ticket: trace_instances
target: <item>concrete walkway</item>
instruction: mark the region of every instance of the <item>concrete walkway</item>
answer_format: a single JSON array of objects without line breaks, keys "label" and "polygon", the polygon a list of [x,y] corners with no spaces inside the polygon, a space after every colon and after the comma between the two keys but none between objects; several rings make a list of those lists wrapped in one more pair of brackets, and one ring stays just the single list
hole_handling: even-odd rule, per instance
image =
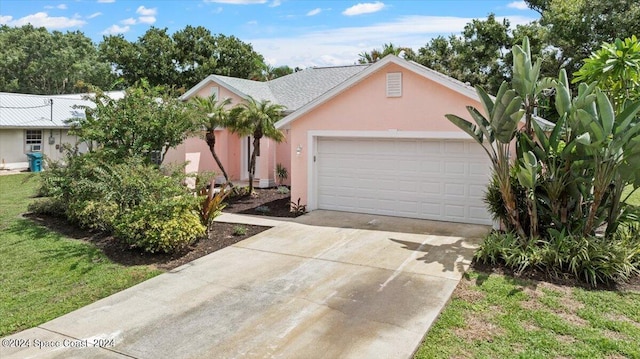
[{"label": "concrete walkway", "polygon": [[[0,349],[0,358],[272,358],[406,358],[410,357],[452,293],[471,259],[475,245],[488,228],[481,226],[460,226],[466,236],[407,233],[326,226],[334,213],[327,212],[315,218],[304,216],[295,221],[313,221],[316,225],[275,220],[274,227],[255,236],[37,327],[3,339]],[[225,215],[227,220],[251,224],[264,218]],[[412,228],[428,228],[427,221],[416,221]],[[8,344],[31,344],[28,348],[9,348]],[[353,223],[367,222],[368,217],[355,216]],[[55,347],[37,348],[44,343]]]}]

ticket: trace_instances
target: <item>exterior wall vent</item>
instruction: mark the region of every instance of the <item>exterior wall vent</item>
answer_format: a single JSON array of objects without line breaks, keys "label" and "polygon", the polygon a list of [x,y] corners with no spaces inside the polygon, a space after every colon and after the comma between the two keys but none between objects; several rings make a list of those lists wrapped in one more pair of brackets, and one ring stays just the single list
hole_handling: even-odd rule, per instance
[{"label": "exterior wall vent", "polygon": [[402,97],[402,72],[394,72],[392,73],[386,73],[386,93],[387,97]]}]

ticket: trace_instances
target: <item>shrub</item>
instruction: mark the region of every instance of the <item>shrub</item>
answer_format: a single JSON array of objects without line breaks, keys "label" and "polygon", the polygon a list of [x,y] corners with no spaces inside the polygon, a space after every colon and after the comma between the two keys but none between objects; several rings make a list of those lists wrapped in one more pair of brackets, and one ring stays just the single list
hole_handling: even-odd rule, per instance
[{"label": "shrub", "polygon": [[63,217],[65,214],[65,207],[63,203],[59,199],[53,198],[44,198],[31,202],[28,206],[28,211],[38,214],[42,214],[60,217]]},{"label": "shrub", "polygon": [[278,183],[281,184],[288,178],[288,172],[287,168],[282,165],[281,163],[277,163],[276,166],[275,172],[278,179]]},{"label": "shrub", "polygon": [[206,228],[202,224],[196,209],[198,198],[189,196],[167,198],[157,201],[145,201],[135,207],[124,212],[117,220],[115,226],[115,236],[134,247],[153,253],[158,252],[172,253],[184,250],[190,245],[205,234]]},{"label": "shrub", "polygon": [[227,206],[223,202],[229,193],[226,189],[226,185],[224,185],[216,192],[212,186],[206,187],[201,187],[198,192],[200,200],[199,205],[199,213],[201,222],[207,229],[209,232],[213,223],[214,219],[222,213],[222,210]]},{"label": "shrub", "polygon": [[525,244],[520,243],[516,234],[493,232],[487,236],[474,256],[477,261],[492,265],[501,264],[514,269],[518,272],[534,268],[544,271],[554,277],[558,277],[565,273],[572,275],[577,279],[593,286],[625,281],[635,275],[640,275],[640,236],[637,225],[619,230],[612,240],[597,236],[582,236],[568,235],[553,229],[549,229],[549,239],[545,240],[530,241]]},{"label": "shrub", "polygon": [[278,186],[277,189],[277,193],[282,194],[286,194],[290,193],[290,191],[288,187],[284,186]]},{"label": "shrub", "polygon": [[119,213],[119,205],[113,201],[105,200],[98,200],[88,199],[86,200],[74,200],[70,201],[66,209],[67,219],[72,222],[75,223],[84,228],[109,232],[113,231],[113,225]]},{"label": "shrub", "polygon": [[264,206],[259,206],[255,208],[255,211],[264,214],[266,214],[271,212],[271,210],[268,206],[262,205]]},{"label": "shrub", "polygon": [[234,226],[233,231],[233,235],[236,236],[242,236],[247,234],[247,227],[238,225],[239,226]]}]

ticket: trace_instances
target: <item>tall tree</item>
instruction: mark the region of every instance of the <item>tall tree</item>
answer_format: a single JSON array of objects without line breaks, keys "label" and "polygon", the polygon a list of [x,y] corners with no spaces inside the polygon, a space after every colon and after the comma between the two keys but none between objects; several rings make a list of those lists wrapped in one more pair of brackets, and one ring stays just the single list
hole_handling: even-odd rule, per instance
[{"label": "tall tree", "polygon": [[36,28],[31,25],[25,25],[21,27],[10,27],[3,24],[0,28],[0,91],[40,94],[59,94],[85,92],[87,83],[110,89],[116,78],[112,76],[109,64],[98,60],[98,52],[94,43],[80,31],[62,33],[58,31],[49,32],[44,27]]},{"label": "tall tree", "polygon": [[229,112],[226,107],[231,103],[230,98],[220,102],[217,100],[215,95],[211,95],[209,98],[197,97],[192,98],[191,103],[195,106],[195,110],[200,124],[205,127],[205,139],[208,146],[213,157],[224,176],[227,184],[231,183],[228,175],[224,167],[215,150],[216,138],[215,132],[217,128],[226,126],[228,122]]},{"label": "tall tree", "polygon": [[435,38],[418,50],[415,60],[420,63],[464,82],[485,87],[491,93],[496,93],[502,81],[507,79],[509,70],[504,61],[506,53],[512,46],[513,41],[509,35],[509,20],[498,21],[494,14],[490,14],[486,20],[475,19],[466,25],[460,36],[440,37]]},{"label": "tall tree", "polygon": [[542,14],[541,23],[549,29],[549,45],[559,49],[560,62],[570,75],[579,69],[583,60],[589,57],[590,53],[599,47],[604,42],[614,42],[616,38],[625,38],[635,34],[640,34],[640,3],[636,0],[612,0],[608,1],[592,0],[525,0],[530,7]]},{"label": "tall tree", "polygon": [[160,29],[152,26],[148,31],[136,41],[132,43],[126,40],[123,35],[104,36],[103,42],[99,45],[101,55],[105,60],[110,62],[125,81],[128,86],[146,78],[151,86],[178,86],[178,72],[174,63],[175,53],[175,47],[172,39],[167,33],[167,29]]},{"label": "tall tree", "polygon": [[71,123],[72,127],[70,133],[77,135],[83,141],[96,143],[115,158],[121,159],[131,157],[149,156],[154,153],[158,154],[160,163],[169,149],[175,147],[181,143],[191,134],[200,128],[198,123],[194,121],[187,105],[174,96],[168,94],[162,88],[150,86],[147,81],[144,80],[127,89],[124,98],[115,100],[97,89],[95,96],[89,98],[94,102],[94,106],[80,106],[86,113],[86,117]]},{"label": "tall tree", "polygon": [[585,82],[589,83],[597,81],[599,85],[607,94],[612,101],[617,111],[622,112],[627,102],[640,99],[640,43],[635,35],[624,40],[617,39],[614,43],[604,43],[600,49],[592,54],[588,59],[584,60],[584,65],[575,74],[574,82]]},{"label": "tall tree", "polygon": [[215,74],[243,78],[247,78],[264,67],[264,58],[254,50],[251,45],[243,42],[233,36],[220,35],[212,35],[210,31],[203,27],[187,26],[170,36],[167,29],[151,28],[135,42],[129,42],[121,35],[106,36],[100,46],[100,52],[103,58],[110,63],[129,85],[146,78],[152,86],[171,86],[177,88],[190,88],[210,74]]},{"label": "tall tree", "polygon": [[369,52],[363,52],[358,55],[359,56],[358,63],[363,64],[374,63],[381,59],[390,54],[397,56],[404,54],[405,57],[410,58],[414,57],[415,55],[414,51],[410,48],[406,47],[396,47],[394,44],[391,43],[387,44],[383,44],[382,49],[374,49]]},{"label": "tall tree", "polygon": [[260,153],[260,140],[264,137],[272,139],[277,142],[281,142],[286,138],[280,130],[275,128],[275,124],[281,117],[285,107],[281,105],[272,103],[268,100],[258,101],[251,97],[249,97],[246,102],[231,110],[231,114],[230,129],[241,136],[246,136],[251,135],[253,138],[253,148],[250,159],[249,168],[249,192],[252,193],[254,188],[253,181],[255,176],[256,158]]},{"label": "tall tree", "polygon": [[175,45],[175,61],[177,66],[177,70],[180,74],[182,86],[189,87],[197,83],[209,75],[215,73],[217,63],[215,55],[216,49],[215,39],[209,30],[201,26],[195,27],[189,25],[173,34],[172,38]]}]

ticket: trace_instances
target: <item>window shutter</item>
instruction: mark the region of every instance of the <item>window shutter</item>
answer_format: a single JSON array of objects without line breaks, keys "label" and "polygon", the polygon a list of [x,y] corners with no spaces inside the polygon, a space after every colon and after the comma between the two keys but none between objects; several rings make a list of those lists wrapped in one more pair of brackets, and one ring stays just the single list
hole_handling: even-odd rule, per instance
[{"label": "window shutter", "polygon": [[386,78],[387,82],[386,83],[386,93],[387,97],[402,97],[402,72],[395,72],[393,73],[387,73]]}]

